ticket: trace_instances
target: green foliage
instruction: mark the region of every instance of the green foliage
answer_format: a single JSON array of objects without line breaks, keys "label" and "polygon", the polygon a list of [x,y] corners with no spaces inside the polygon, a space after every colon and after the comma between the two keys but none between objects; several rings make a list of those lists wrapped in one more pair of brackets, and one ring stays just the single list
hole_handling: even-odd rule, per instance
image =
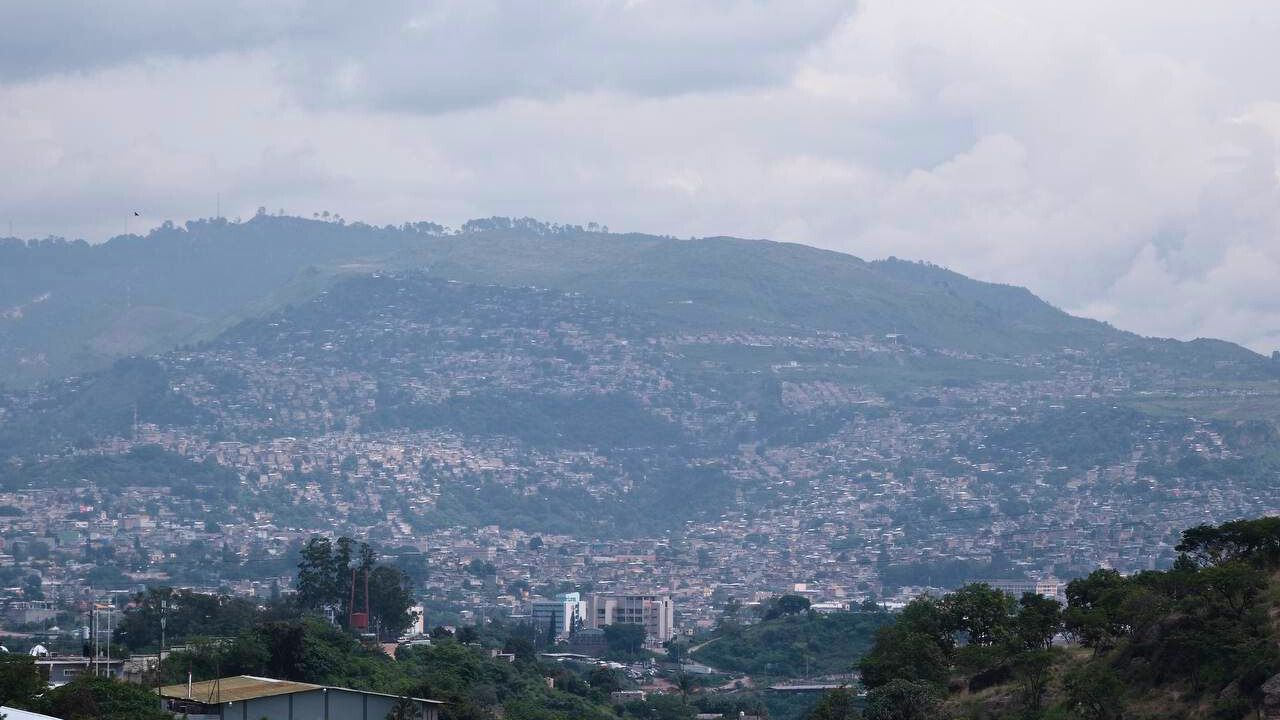
[{"label": "green foliage", "polygon": [[868,691],[865,720],[936,720],[939,716],[938,712],[941,696],[937,688],[933,684],[900,679],[896,679]]},{"label": "green foliage", "polygon": [[[904,683],[939,690],[966,675],[970,692],[1009,682],[1023,718],[1064,711],[1093,720],[1121,718],[1129,698],[1149,693],[1212,709],[1213,717],[1238,717],[1262,706],[1262,685],[1280,669],[1280,651],[1273,621],[1274,573],[1280,566],[1280,524],[1269,518],[1193,528],[1184,533],[1179,559],[1170,570],[1145,572],[1126,577],[1113,570],[1099,570],[1068,583],[1065,611],[1057,601],[1026,594],[1017,603],[982,585],[971,585],[937,600],[921,598],[908,605],[894,625],[881,629],[872,648],[860,663],[864,684],[870,691],[867,717],[889,686],[899,690],[884,707],[915,707]],[[1094,652],[1091,658],[1067,663],[1056,710],[1045,708],[1056,666],[1066,661],[1066,654],[1051,645],[1054,635],[1063,628]],[[956,648],[955,637],[967,637],[968,643]]]},{"label": "green foliage", "polygon": [[536,395],[529,393],[502,393],[451,398],[439,404],[419,405],[396,399],[380,400],[378,410],[369,420],[369,428],[421,429],[446,428],[469,435],[505,435],[519,438],[533,445],[579,447],[620,447],[669,445],[680,439],[678,427],[648,412],[635,400],[622,395],[568,397]]},{"label": "green foliage", "polygon": [[1105,651],[1113,646],[1117,639],[1129,631],[1122,608],[1128,599],[1131,587],[1117,571],[1108,569],[1098,569],[1085,578],[1074,580],[1067,585],[1066,592],[1068,607],[1064,615],[1066,630],[1077,636],[1083,645]]},{"label": "green foliage", "polygon": [[[987,353],[1054,351],[1061,347],[1096,348],[1110,342],[1128,350],[1136,359],[1161,362],[1198,372],[1219,372],[1216,361],[1234,361],[1246,372],[1260,373],[1263,359],[1227,343],[1142,341],[1097,322],[1070,317],[1021,288],[979,282],[935,266],[892,259],[868,263],[851,256],[792,244],[719,238],[684,240],[656,236],[603,234],[568,225],[544,232],[545,223],[509,219],[470,221],[457,236],[430,222],[384,227],[261,215],[241,224],[220,219],[161,226],[145,237],[123,236],[98,245],[54,239],[0,244],[0,307],[26,306],[28,321],[10,324],[0,348],[0,383],[24,382],[76,373],[105,365],[112,356],[159,351],[321,290],[350,265],[429,267],[442,277],[483,284],[550,287],[613,298],[653,313],[665,321],[744,330],[801,319],[812,328],[871,334],[903,331],[914,343]],[[17,362],[25,353],[48,356],[51,366]],[[691,306],[672,302],[673,297],[694,300]]]},{"label": "green foliage", "polygon": [[214,462],[196,463],[153,446],[142,446],[122,455],[100,455],[76,456],[48,463],[33,463],[16,470],[9,468],[0,470],[0,486],[10,490],[29,486],[49,488],[78,487],[85,481],[90,481],[107,490],[118,491],[127,486],[166,487],[190,497],[220,502],[235,498],[241,481],[235,472]]},{"label": "green foliage", "polygon": [[1019,601],[1020,609],[1014,621],[1014,633],[1022,647],[1029,650],[1043,649],[1050,649],[1054,636],[1063,628],[1062,605],[1058,600],[1045,597],[1035,593],[1026,592]]},{"label": "green foliage", "polygon": [[362,611],[368,601],[370,627],[380,638],[394,639],[413,621],[407,610],[412,604],[411,581],[398,567],[376,564],[373,551],[367,543],[358,544],[349,537],[340,537],[335,543],[320,535],[310,539],[301,550],[298,571],[297,603],[304,610],[319,611],[327,607],[335,610],[340,623],[345,627],[352,612]]},{"label": "green foliage", "polygon": [[1014,611],[1015,600],[1007,595],[984,584],[971,584],[945,596],[942,603],[942,610],[950,627],[965,632],[969,645],[991,645],[1006,633]]},{"label": "green foliage", "polygon": [[888,615],[852,613],[814,614],[807,613],[780,617],[732,630],[723,623],[718,639],[704,646],[693,655],[694,659],[721,670],[785,677],[794,677],[848,672],[871,645],[872,638],[878,629],[892,621]]},{"label": "green foliage", "polygon": [[771,620],[786,616],[795,615],[808,611],[811,603],[807,598],[797,595],[786,594],[773,598],[764,609],[763,620]]},{"label": "green foliage", "polygon": [[1091,662],[1074,669],[1066,674],[1063,681],[1065,701],[1065,706],[1085,720],[1118,720],[1124,716],[1124,687],[1120,679],[1112,669],[1102,662]]},{"label": "green foliage", "polygon": [[16,707],[28,707],[45,689],[45,684],[33,658],[26,655],[5,654],[0,654],[0,704]]},{"label": "green foliage", "polygon": [[1047,649],[1037,649],[1018,654],[1011,661],[1011,674],[1017,684],[1019,698],[1022,706],[1024,717],[1030,719],[1038,718],[1043,708],[1045,693],[1051,678],[1051,669],[1056,661],[1055,653]]},{"label": "green foliage", "polygon": [[604,633],[610,654],[617,657],[632,658],[638,657],[642,654],[643,646],[646,636],[644,626],[638,624],[624,623],[614,623],[603,627]]},{"label": "green foliage", "polygon": [[1127,458],[1135,445],[1140,444],[1146,436],[1184,429],[1187,421],[1161,420],[1133,409],[1105,403],[1074,403],[1032,422],[1018,424],[1004,431],[991,434],[984,440],[986,457],[996,461],[1009,457],[1041,456],[1056,466],[1067,466],[1078,469],[1085,469]]},{"label": "green foliage", "polygon": [[49,691],[35,707],[40,712],[68,720],[171,720],[172,715],[160,709],[154,692],[141,686],[104,678],[96,678],[85,676]]},{"label": "green foliage", "polygon": [[844,688],[826,692],[818,703],[804,716],[804,720],[858,720],[862,717],[859,711],[857,699],[853,692]]},{"label": "green foliage", "polygon": [[864,686],[872,689],[900,679],[937,685],[943,685],[948,677],[950,657],[949,651],[934,638],[901,624],[895,624],[883,628],[877,633],[874,644],[858,664]]},{"label": "green foliage", "polygon": [[161,630],[160,619],[165,618],[166,641],[172,644],[196,637],[229,637],[237,635],[258,621],[260,609],[254,602],[246,599],[223,595],[211,595],[163,587],[155,587],[135,596],[135,607],[124,614],[115,632],[115,641],[135,651],[158,648]]},{"label": "green foliage", "polygon": [[1188,555],[1200,565],[1215,565],[1234,560],[1245,560],[1272,567],[1280,563],[1280,516],[1228,522],[1218,526],[1200,525],[1183,532],[1182,539],[1176,549]]}]

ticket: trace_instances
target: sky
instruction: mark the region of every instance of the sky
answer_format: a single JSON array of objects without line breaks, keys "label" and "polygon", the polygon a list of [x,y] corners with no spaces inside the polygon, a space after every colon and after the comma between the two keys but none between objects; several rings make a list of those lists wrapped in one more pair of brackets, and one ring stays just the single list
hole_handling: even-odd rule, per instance
[{"label": "sky", "polygon": [[0,4],[0,210],[0,233],[96,240],[215,213],[249,218],[259,206],[305,216],[324,211],[375,224],[430,220],[456,226],[472,217],[515,216],[680,236],[735,235],[806,243],[870,258],[925,259],[980,279],[1022,285],[1064,309],[1149,335],[1226,338],[1268,353],[1280,346],[1280,177],[1276,160],[1280,136],[1280,4],[1273,0],[1193,1],[833,0],[550,0],[345,3],[334,0],[52,2]]}]

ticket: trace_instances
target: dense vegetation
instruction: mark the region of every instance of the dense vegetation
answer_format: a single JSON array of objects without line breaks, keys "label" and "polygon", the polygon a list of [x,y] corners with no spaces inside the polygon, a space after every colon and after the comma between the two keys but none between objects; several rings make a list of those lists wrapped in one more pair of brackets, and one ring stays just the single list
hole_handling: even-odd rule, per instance
[{"label": "dense vegetation", "polygon": [[782,596],[765,613],[766,619],[745,626],[733,617],[722,618],[715,638],[693,654],[693,659],[719,670],[746,673],[754,676],[803,677],[849,673],[870,647],[877,630],[892,620],[887,613],[877,612],[820,614],[807,609],[790,610],[785,607],[785,599],[792,596]]},{"label": "dense vegetation", "polygon": [[88,481],[102,489],[116,491],[131,486],[172,488],[175,494],[191,499],[230,500],[238,495],[240,478],[234,471],[215,462],[196,463],[153,446],[140,446],[122,455],[91,455],[70,457],[47,463],[26,465],[16,469],[10,467],[0,468],[0,488],[11,491],[28,487],[51,488],[78,488]]},{"label": "dense vegetation", "polygon": [[146,688],[102,678],[85,676],[49,691],[32,656],[0,654],[0,705],[37,712],[68,720],[170,720],[171,715],[160,710],[154,694]]},{"label": "dense vegetation", "polygon": [[[1280,517],[1195,527],[1184,532],[1176,565],[1167,571],[1148,571],[1128,577],[1103,569],[1068,584],[1066,606],[1029,594],[1016,601],[984,585],[972,585],[940,598],[922,597],[912,602],[891,625],[881,629],[860,667],[867,696],[865,716],[868,720],[931,718],[947,716],[1001,718],[1079,717],[1091,720],[1115,720],[1128,717],[1243,718],[1262,708],[1264,682],[1280,671],[1280,652],[1272,613],[1280,600],[1274,574],[1280,567]],[[840,697],[832,697],[815,710],[814,718],[854,717]],[[1055,646],[1053,640],[1060,632],[1079,642],[1080,650]]]}]

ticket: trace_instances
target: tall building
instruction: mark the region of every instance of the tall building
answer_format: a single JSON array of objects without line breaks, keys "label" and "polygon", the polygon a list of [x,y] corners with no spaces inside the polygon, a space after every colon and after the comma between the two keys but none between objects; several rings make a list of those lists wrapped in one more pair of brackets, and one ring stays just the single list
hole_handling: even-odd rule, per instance
[{"label": "tall building", "polygon": [[576,627],[587,626],[587,603],[581,600],[579,592],[561,594],[550,600],[536,600],[531,603],[531,621],[535,629],[540,632],[547,628],[555,629],[552,640],[570,635]]},{"label": "tall building", "polygon": [[674,635],[674,613],[673,604],[669,596],[661,595],[592,595],[587,610],[590,627],[600,628],[617,623],[636,624],[644,626],[648,642],[661,643],[671,639]]}]

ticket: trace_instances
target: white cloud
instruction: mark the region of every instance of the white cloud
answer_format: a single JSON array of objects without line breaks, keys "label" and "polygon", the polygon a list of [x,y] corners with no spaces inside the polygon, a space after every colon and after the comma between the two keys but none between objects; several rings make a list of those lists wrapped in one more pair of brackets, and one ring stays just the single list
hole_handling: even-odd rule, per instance
[{"label": "white cloud", "polygon": [[359,12],[337,3],[280,4],[265,18],[244,9],[232,20],[196,11],[184,19],[147,5],[129,4],[116,15],[129,21],[93,40],[84,21],[56,12],[0,33],[0,48],[21,34],[29,46],[62,31],[39,59],[0,50],[0,134],[0,151],[19,172],[0,176],[0,221],[12,218],[20,231],[101,237],[120,230],[123,207],[142,206],[151,221],[209,215],[216,191],[239,214],[263,205],[305,214],[325,208],[378,223],[431,217],[449,223],[487,214],[522,215],[684,235],[727,234],[801,241],[863,255],[926,258],[978,277],[1026,285],[1059,305],[1147,334],[1226,337],[1265,351],[1280,345],[1280,307],[1268,287],[1280,265],[1276,154],[1280,139],[1280,94],[1271,78],[1280,5],[1258,0],[1223,6],[1172,0],[1156,10],[1141,2],[997,0],[963,5],[943,0],[865,0],[856,8],[841,2],[570,2],[383,3]]}]

